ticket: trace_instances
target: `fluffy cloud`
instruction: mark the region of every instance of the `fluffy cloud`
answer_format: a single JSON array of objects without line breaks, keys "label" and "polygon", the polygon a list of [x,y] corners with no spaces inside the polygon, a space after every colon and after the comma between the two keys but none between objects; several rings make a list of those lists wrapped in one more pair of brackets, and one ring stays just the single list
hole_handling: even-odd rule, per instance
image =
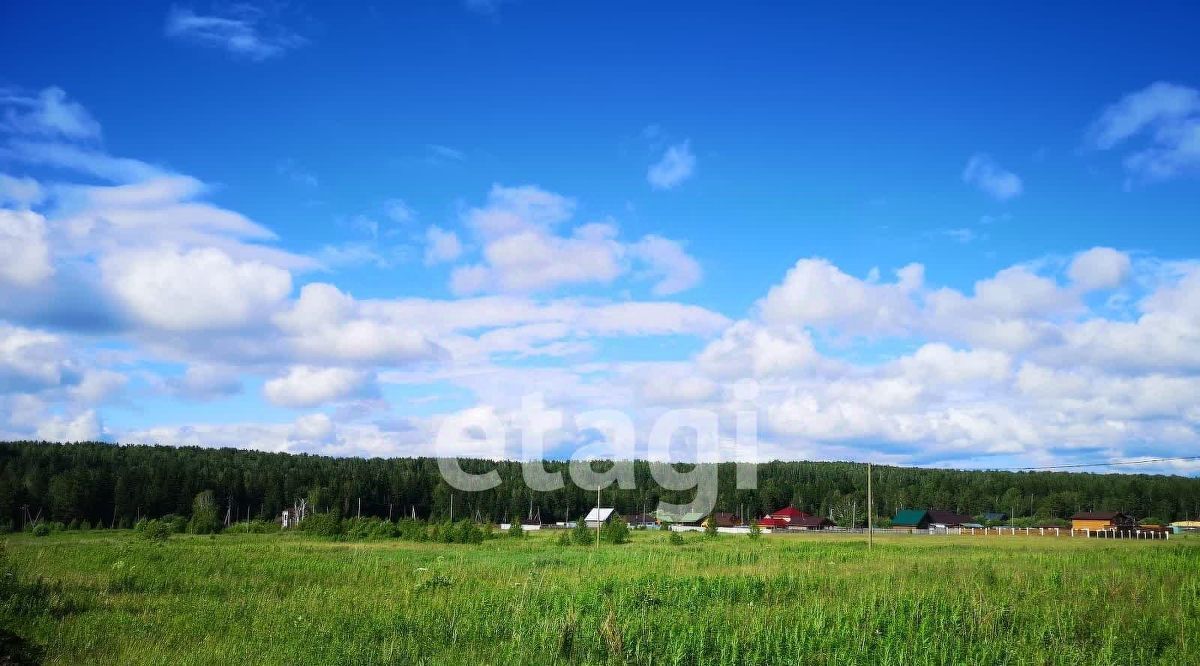
[{"label": "fluffy cloud", "polygon": [[661,190],[667,190],[675,188],[693,176],[696,168],[696,158],[690,148],[690,142],[685,142],[668,147],[659,161],[649,167],[647,174],[647,180],[654,189]]},{"label": "fluffy cloud", "polygon": [[1085,290],[1110,289],[1117,287],[1131,274],[1132,263],[1128,255],[1111,248],[1096,247],[1076,255],[1070,265],[1068,273],[1073,283]]},{"label": "fluffy cloud", "polygon": [[49,419],[37,427],[36,435],[39,440],[58,442],[96,441],[101,439],[103,431],[101,420],[94,410],[87,410],[72,418],[57,416]]},{"label": "fluffy cloud", "polygon": [[328,402],[369,395],[374,387],[372,374],[365,371],[339,367],[319,368],[304,366],[291,367],[286,375],[267,381],[264,385],[264,396],[271,402],[277,405],[291,407],[312,407]]},{"label": "fluffy cloud", "polygon": [[1020,177],[997,164],[990,156],[980,153],[970,157],[962,174],[963,181],[976,187],[993,198],[1002,201],[1011,199],[1021,194],[1023,190],[1023,185]]},{"label": "fluffy cloud", "polygon": [[185,251],[164,247],[159,249],[112,253],[100,263],[105,286],[133,319],[146,326],[169,331],[202,331],[244,327],[262,319],[281,306],[293,287],[288,271],[256,261],[236,261],[223,251],[213,248]]},{"label": "fluffy cloud", "polygon": [[793,324],[834,329],[854,335],[870,335],[901,332],[912,328],[915,311],[911,296],[923,285],[923,267],[919,264],[911,264],[897,271],[897,282],[883,284],[851,277],[825,259],[802,259],[789,270],[782,283],[772,288],[757,306],[760,315],[766,322],[774,324]]},{"label": "fluffy cloud", "polygon": [[247,4],[229,5],[226,13],[219,15],[199,15],[187,8],[172,7],[167,16],[165,32],[168,37],[207,47],[223,50],[234,56],[256,61],[279,57],[289,51],[304,45],[307,40],[278,23],[265,9]]},{"label": "fluffy cloud", "polygon": [[20,287],[28,287],[38,284],[52,275],[53,271],[51,263],[50,250],[46,237],[46,228],[45,219],[39,214],[28,211],[15,211],[0,209],[0,286],[6,283]]},{"label": "fluffy cloud", "polygon": [[[463,216],[465,225],[478,237],[481,248],[481,262],[457,266],[451,274],[451,290],[458,295],[492,292],[532,293],[571,285],[608,284],[629,273],[658,279],[652,290],[656,295],[673,294],[696,285],[702,276],[699,264],[685,252],[678,242],[655,235],[649,235],[634,243],[622,242],[616,224],[610,220],[581,224],[562,234],[557,228],[572,218],[576,205],[572,199],[531,186],[507,187],[495,185],[489,193],[486,205],[468,210]],[[430,228],[428,260],[442,255],[434,249],[434,241],[445,243],[449,254],[461,253],[461,245],[440,229]]]},{"label": "fluffy cloud", "polygon": [[1183,85],[1159,81],[1141,90],[1131,93],[1104,109],[1088,130],[1088,140],[1093,147],[1100,150],[1111,150],[1144,134],[1148,139],[1146,146],[1127,155],[1124,164],[1132,179],[1144,181],[1164,180],[1177,176],[1196,172],[1200,167],[1200,91]]}]

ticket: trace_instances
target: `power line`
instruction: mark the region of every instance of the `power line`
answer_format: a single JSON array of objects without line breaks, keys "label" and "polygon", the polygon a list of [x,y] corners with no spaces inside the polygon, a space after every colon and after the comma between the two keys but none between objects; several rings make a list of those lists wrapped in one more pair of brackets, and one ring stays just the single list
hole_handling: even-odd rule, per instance
[{"label": "power line", "polygon": [[1105,467],[1125,465],[1133,465],[1180,461],[1193,461],[1200,460],[1200,456],[1181,456],[1177,457],[1168,457],[1098,463],[1087,463],[1069,464],[1039,467],[1008,468],[1008,471],[1039,471],[1078,468],[1099,467]]}]

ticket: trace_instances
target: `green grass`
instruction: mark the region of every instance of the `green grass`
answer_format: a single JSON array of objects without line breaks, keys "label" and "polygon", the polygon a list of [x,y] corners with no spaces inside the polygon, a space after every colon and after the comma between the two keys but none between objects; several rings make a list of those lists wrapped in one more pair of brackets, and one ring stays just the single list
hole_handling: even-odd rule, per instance
[{"label": "green grass", "polygon": [[690,534],[685,546],[670,546],[660,533],[637,532],[631,544],[598,548],[558,545],[552,533],[524,539],[498,539],[476,546],[399,542],[328,542],[295,535],[173,536],[167,544],[151,544],[125,531],[8,536],[5,567],[12,572],[0,602],[0,625],[41,653],[47,663],[198,664],[475,664],[633,663],[646,664],[1100,664],[1200,663],[1200,540],[1128,542],[1041,538],[879,537],[872,553],[860,537],[814,535],[706,538]]}]

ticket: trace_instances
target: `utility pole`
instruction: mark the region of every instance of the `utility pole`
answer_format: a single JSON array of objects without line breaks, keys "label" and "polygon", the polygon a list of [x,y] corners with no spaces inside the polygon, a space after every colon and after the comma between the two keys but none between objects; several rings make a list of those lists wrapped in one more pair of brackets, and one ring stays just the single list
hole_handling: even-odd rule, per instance
[{"label": "utility pole", "polygon": [[357,501],[357,518],[361,520],[361,497],[359,497]]},{"label": "utility pole", "polygon": [[450,522],[453,523],[454,496],[455,495],[451,494],[450,503]]},{"label": "utility pole", "polygon": [[867,488],[867,509],[868,515],[867,519],[868,525],[868,547],[870,551],[873,547],[873,523],[872,516],[874,508],[872,494],[872,472],[871,463],[868,461],[867,466],[868,481]]},{"label": "utility pole", "polygon": [[601,487],[598,482],[597,495],[596,515],[597,523],[597,539],[596,543],[598,548],[600,543],[601,531],[600,527],[601,525],[600,505],[601,499]]}]

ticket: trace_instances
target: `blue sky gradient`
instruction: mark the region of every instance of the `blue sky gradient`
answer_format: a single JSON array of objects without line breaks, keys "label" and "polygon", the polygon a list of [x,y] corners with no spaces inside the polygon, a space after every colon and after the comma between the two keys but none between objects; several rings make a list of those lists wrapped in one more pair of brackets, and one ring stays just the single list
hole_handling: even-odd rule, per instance
[{"label": "blue sky gradient", "polygon": [[[7,216],[0,232],[13,267],[0,283],[5,351],[0,358],[0,435],[195,443],[364,455],[423,454],[442,416],[466,410],[510,418],[519,395],[538,390],[567,411],[616,405],[643,423],[670,406],[699,406],[730,416],[730,383],[751,377],[762,385],[763,457],[856,459],[978,467],[1192,453],[1200,442],[1196,406],[1168,397],[1200,386],[1200,361],[1186,349],[1199,339],[1200,64],[1195,57],[1195,5],[808,5],[800,3],[570,3],[479,1],[362,4],[20,3],[0,7],[0,201]],[[146,225],[131,233],[105,209],[118,193]],[[511,216],[516,227],[488,227],[495,216]],[[66,148],[89,155],[87,164],[63,158]],[[184,214],[181,202],[203,202],[206,210]],[[959,378],[941,365],[979,371]]]}]

